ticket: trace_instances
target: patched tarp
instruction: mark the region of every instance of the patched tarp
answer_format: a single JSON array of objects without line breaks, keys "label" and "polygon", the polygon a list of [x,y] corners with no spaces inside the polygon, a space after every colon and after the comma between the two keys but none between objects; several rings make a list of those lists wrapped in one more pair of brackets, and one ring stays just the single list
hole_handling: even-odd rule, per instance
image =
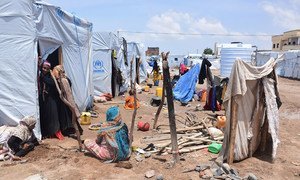
[{"label": "patched tarp", "polygon": [[[268,77],[269,74],[273,72],[276,62],[274,58],[271,58],[267,63],[259,67],[253,66],[241,60],[237,60],[233,65],[226,93],[224,99],[224,105],[226,112],[226,126],[223,144],[220,154],[221,159],[225,160],[228,158],[230,133],[236,133],[234,149],[234,160],[242,160],[252,155],[257,149],[260,143],[261,128],[265,120],[268,122],[269,127],[268,131],[271,135],[273,143],[272,152],[272,157],[276,157],[276,152],[279,141],[278,133],[279,131],[279,119],[278,108],[276,100],[276,82],[277,77],[274,79]],[[236,132],[231,132],[231,115],[232,117],[231,106],[233,100],[237,105],[237,123]]]}]

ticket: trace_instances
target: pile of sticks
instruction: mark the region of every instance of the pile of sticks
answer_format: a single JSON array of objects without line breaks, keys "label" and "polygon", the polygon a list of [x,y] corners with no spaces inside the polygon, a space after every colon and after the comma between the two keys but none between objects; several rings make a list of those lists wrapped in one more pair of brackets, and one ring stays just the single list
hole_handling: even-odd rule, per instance
[{"label": "pile of sticks", "polygon": [[[213,125],[210,123],[206,123],[207,118],[202,119],[198,119],[196,115],[190,112],[186,112],[186,116],[187,116],[186,120],[183,124],[181,128],[177,128],[176,132],[177,134],[178,149],[179,153],[186,153],[196,151],[202,149],[207,148],[210,143],[215,142],[222,143],[223,137],[214,138],[207,129]],[[144,137],[140,142],[147,144],[153,143],[157,150],[153,153],[163,154],[161,153],[172,153],[171,148],[170,129],[160,129],[158,133],[153,136]]]}]

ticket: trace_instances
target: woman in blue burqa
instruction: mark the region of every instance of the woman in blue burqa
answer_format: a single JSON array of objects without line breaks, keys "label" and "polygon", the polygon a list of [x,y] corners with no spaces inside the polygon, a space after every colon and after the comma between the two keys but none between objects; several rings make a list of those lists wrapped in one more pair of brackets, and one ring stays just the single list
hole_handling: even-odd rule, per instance
[{"label": "woman in blue burqa", "polygon": [[85,139],[84,144],[85,148],[95,156],[98,158],[107,162],[115,162],[129,159],[131,153],[130,148],[128,132],[128,128],[126,124],[122,120],[119,110],[118,106],[113,106],[108,109],[106,113],[106,122],[102,124],[100,129],[97,133],[97,137],[95,140]]}]

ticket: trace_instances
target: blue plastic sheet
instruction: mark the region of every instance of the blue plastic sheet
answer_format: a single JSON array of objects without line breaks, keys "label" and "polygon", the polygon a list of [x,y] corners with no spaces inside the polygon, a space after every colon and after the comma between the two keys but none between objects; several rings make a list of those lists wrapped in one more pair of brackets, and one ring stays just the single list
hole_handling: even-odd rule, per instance
[{"label": "blue plastic sheet", "polygon": [[179,102],[185,103],[189,102],[193,97],[200,70],[200,65],[198,64],[194,65],[189,71],[182,76],[180,78],[175,86],[173,90],[173,94],[175,99],[181,101]]}]

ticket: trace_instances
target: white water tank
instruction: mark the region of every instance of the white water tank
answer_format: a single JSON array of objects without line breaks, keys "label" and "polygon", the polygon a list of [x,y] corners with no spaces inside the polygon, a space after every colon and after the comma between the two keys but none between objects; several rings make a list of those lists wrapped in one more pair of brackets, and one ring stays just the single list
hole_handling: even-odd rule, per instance
[{"label": "white water tank", "polygon": [[251,56],[253,51],[252,46],[251,44],[223,44],[222,47],[220,55],[221,55],[220,63],[221,69],[220,68],[220,73],[222,77],[229,77],[231,72],[232,67],[236,59],[238,58],[246,62],[251,63]]}]

